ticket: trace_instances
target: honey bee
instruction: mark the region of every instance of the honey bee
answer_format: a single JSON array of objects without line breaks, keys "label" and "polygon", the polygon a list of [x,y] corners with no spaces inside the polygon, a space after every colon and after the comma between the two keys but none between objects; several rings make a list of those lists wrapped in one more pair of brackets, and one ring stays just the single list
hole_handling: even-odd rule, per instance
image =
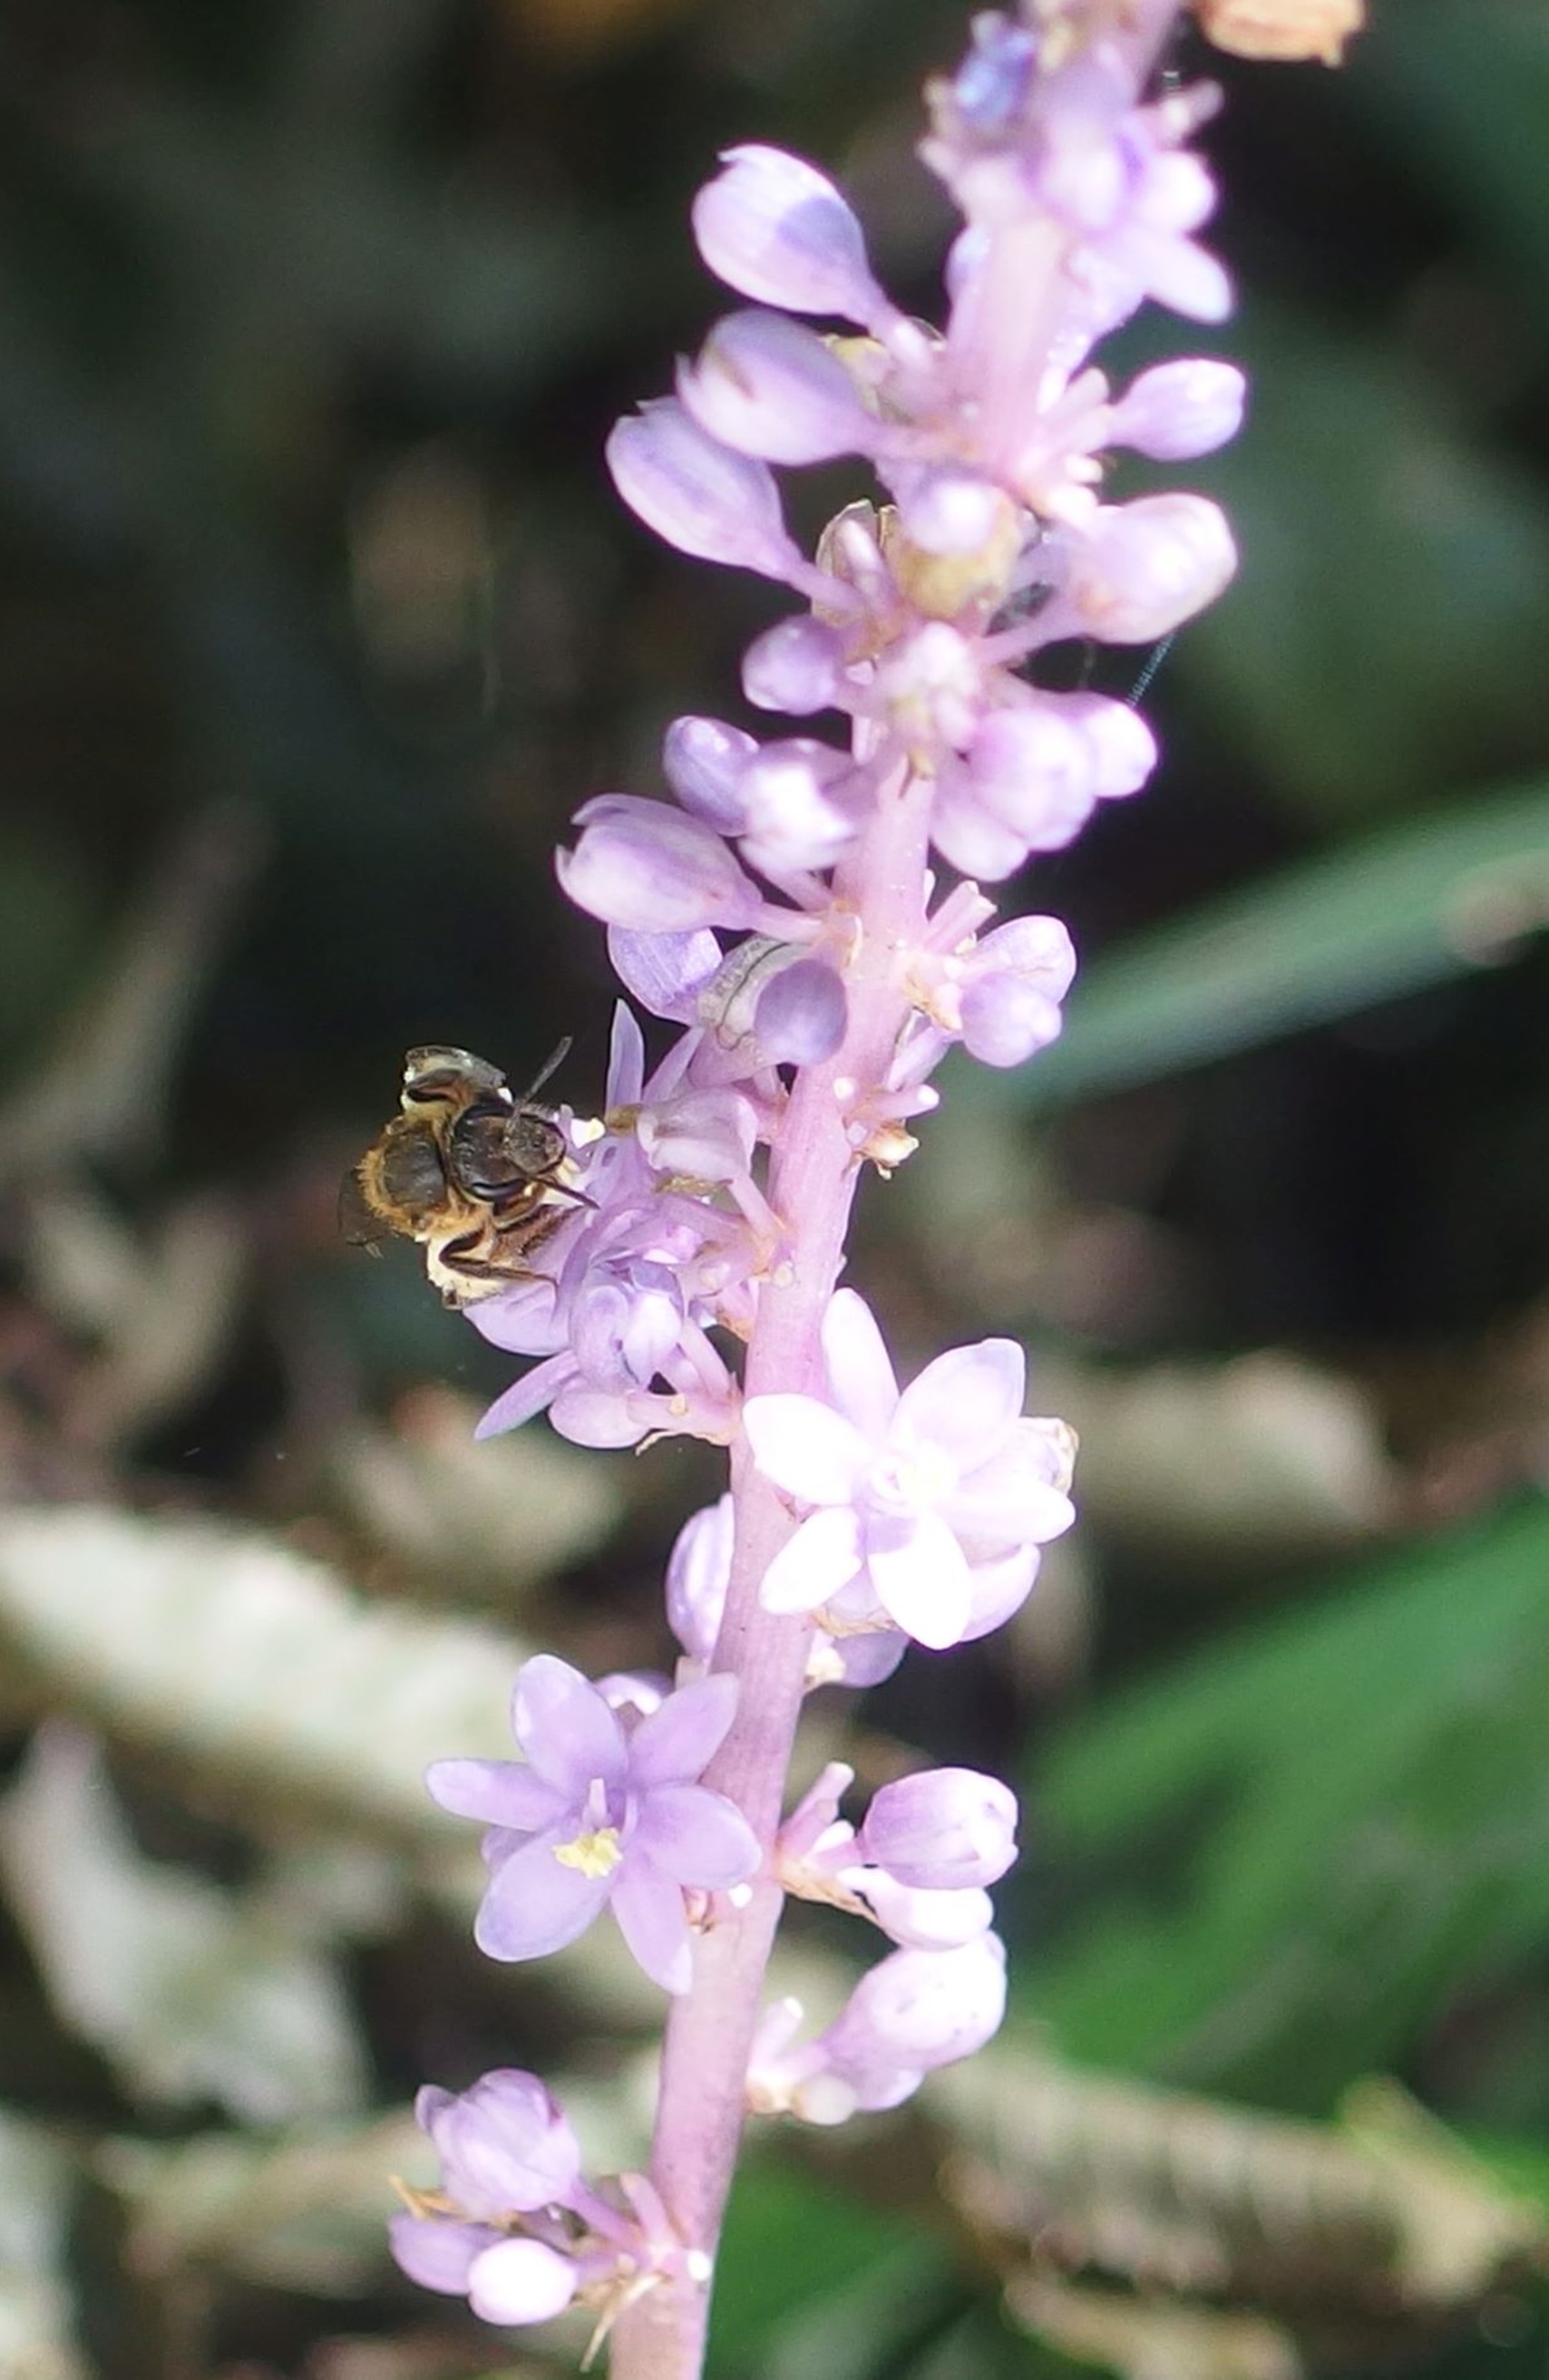
[{"label": "honey bee", "polygon": [[569,1040],[562,1042],[525,1094],[518,1098],[499,1070],[464,1050],[436,1045],[413,1049],[405,1057],[399,1115],[391,1120],[345,1178],[340,1194],[340,1230],[352,1245],[369,1246],[396,1234],[424,1246],[427,1275],[447,1305],[464,1307],[532,1273],[526,1257],[552,1232],[568,1207],[590,1203],[572,1183],[570,1151],[552,1111],[537,1102],[536,1095],[567,1053]]}]

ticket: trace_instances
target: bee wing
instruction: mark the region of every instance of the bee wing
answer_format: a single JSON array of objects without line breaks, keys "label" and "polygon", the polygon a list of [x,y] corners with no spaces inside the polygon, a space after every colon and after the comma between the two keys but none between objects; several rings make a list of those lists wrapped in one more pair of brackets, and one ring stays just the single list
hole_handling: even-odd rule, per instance
[{"label": "bee wing", "polygon": [[342,1237],[348,1245],[376,1250],[378,1244],[392,1235],[392,1228],[368,1203],[356,1169],[351,1169],[341,1180],[337,1202],[338,1227]]}]

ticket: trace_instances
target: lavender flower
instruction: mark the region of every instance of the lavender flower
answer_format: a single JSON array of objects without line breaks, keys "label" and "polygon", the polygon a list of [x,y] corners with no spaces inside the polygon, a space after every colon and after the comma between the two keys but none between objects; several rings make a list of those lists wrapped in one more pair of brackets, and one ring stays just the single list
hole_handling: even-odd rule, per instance
[{"label": "lavender flower", "polygon": [[575,1940],[609,1904],[633,1955],[649,1976],[672,1994],[687,1990],[691,1975],[690,1937],[683,1890],[718,1891],[746,1881],[759,1867],[759,1845],[732,1803],[696,1782],[732,1723],[738,1690],[733,1677],[711,1677],[679,1690],[628,1732],[603,1695],[571,1667],[550,1655],[523,1664],[513,1694],[513,1729],[524,1764],[452,1758],[433,1764],[427,1782],[441,1806],[490,1826],[483,1849],[492,1872],[475,1925],[475,1938],[489,1956],[506,1961],[543,1956]]},{"label": "lavender flower", "polygon": [[[558,2219],[561,2209],[595,2204],[580,2180],[580,2148],[562,2110],[537,2077],[517,2070],[497,2070],[458,2096],[429,2085],[418,2095],[414,2113],[441,2156],[442,2186],[434,2194],[410,2193],[410,2208],[391,2219],[388,2237],[396,2261],[410,2277],[438,2292],[467,2296],[474,2312],[491,2323],[522,2325],[541,2322],[564,2309],[599,2258],[584,2252],[578,2258],[570,2229]],[[518,2228],[527,2216],[537,2216],[539,2237]],[[600,2262],[611,2269],[616,2256],[611,2249]]]},{"label": "lavender flower", "polygon": [[780,1488],[815,1509],[764,1573],[761,1598],[770,1611],[824,1611],[839,1624],[890,1624],[938,1650],[975,1632],[975,1564],[1024,1556],[1063,1532],[1075,1517],[1067,1494],[1071,1437],[1062,1424],[1021,1418],[1025,1360],[1014,1342],[987,1341],[938,1358],[900,1395],[876,1321],[855,1292],[840,1291],[830,1303],[822,1330],[830,1401],[798,1393],[766,1395],[748,1402],[742,1419],[758,1469]]}]

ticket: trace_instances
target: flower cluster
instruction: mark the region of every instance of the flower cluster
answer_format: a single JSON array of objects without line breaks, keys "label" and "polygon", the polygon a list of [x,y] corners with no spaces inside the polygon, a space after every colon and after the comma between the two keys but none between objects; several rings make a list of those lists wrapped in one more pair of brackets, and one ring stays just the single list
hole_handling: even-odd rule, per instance
[{"label": "flower cluster", "polygon": [[[512,1714],[521,1762],[440,1761],[429,1781],[442,1805],[487,1828],[477,1940],[496,1960],[532,1959],[572,1941],[605,1906],[671,2006],[653,2168],[603,2199],[584,2186],[569,2130],[532,2076],[491,2075],[460,2099],[421,2095],[446,2181],[396,2223],[399,2262],[494,2321],[534,2321],[579,2293],[619,2310],[615,2366],[630,2380],[633,2298],[658,2292],[639,2370],[697,2372],[705,2289],[742,2107],[821,2123],[896,2105],[933,2070],[982,2046],[1002,2021],[1006,1980],[989,1891],[1015,1858],[1016,1803],[997,1780],[963,1768],[904,1776],[848,1819],[849,1769],[834,1764],[782,1824],[777,1812],[803,1692],[874,1683],[915,1644],[937,1652],[1001,1626],[1032,1589],[1043,1549],[1069,1525],[1074,1438],[1061,1422],[1027,1415],[1023,1350],[996,1337],[938,1355],[901,1389],[870,1307],[837,1280],[857,1178],[903,1161],[951,1047],[997,1068],[1022,1063],[1057,1037],[1076,956],[1056,917],[998,915],[988,894],[1150,776],[1156,746],[1129,704],[1036,683],[1039,658],[1060,642],[1151,644],[1212,601],[1236,565],[1223,516],[1197,492],[1104,493],[1113,450],[1174,464],[1229,439],[1243,408],[1240,374],[1210,358],[1160,363],[1116,391],[1091,354],[1148,297],[1208,323],[1229,310],[1226,276],[1199,239],[1214,190],[1189,142],[1216,104],[1213,88],[1146,90],[1175,9],[1165,0],[1025,0],[1021,15],[982,14],[957,75],[931,86],[923,158],[961,212],[939,329],[903,315],[876,280],[852,209],[812,164],[764,146],[733,150],[693,209],[701,256],[740,299],[663,398],[615,428],[607,460],[627,504],[681,552],[773,579],[799,599],[745,654],[743,695],[787,728],[766,737],[709,716],[674,721],[663,745],[668,801],[608,792],[585,804],[557,869],[568,897],[604,924],[624,992],[674,1035],[653,1068],[633,1008],[618,1005],[603,1115],[557,1118],[569,1149],[565,1209],[522,1278],[469,1309],[487,1340],[536,1361],[484,1417],[484,1434],[541,1414],[577,1443],[620,1447],[683,1432],[731,1450],[734,1488],[685,1524],[667,1567],[667,1619],[682,1650],[676,1679],[587,1679],[547,1655],[523,1666]],[[793,2001],[758,2012],[770,1938],[784,1895],[830,1902],[883,1932],[893,1945],[812,2041]],[[881,491],[841,510],[808,556],[787,529],[774,468],[864,457]]]}]

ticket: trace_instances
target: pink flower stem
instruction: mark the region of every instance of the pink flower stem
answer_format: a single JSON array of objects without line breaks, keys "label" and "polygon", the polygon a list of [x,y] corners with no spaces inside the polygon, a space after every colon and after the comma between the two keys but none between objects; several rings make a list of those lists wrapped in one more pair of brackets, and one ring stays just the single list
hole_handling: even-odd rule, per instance
[{"label": "pink flower stem", "polygon": [[[848,979],[848,1031],[834,1058],[799,1073],[771,1160],[769,1200],[788,1229],[788,1256],[763,1291],[745,1370],[748,1394],[822,1389],[819,1327],[840,1270],[860,1164],[848,1123],[857,1099],[883,1082],[907,1009],[901,971],[923,934],[930,783],[902,771],[883,789],[875,820],[835,880],[835,901],[853,910],[862,928]],[[740,1910],[723,1909],[696,1946],[693,1987],[673,2004],[666,2027],[652,2173],[685,2248],[696,2252],[694,2277],[659,2284],[618,2320],[610,2349],[615,2380],[695,2380],[702,2366],[713,2260],[741,2132],[747,2066],[783,1893],[766,1871]],[[805,1620],[764,1613],[758,1597],[764,1572],[796,1525],[787,1503],[752,1469],[744,1441],[731,1451],[737,1539],[727,1604],[714,1663],[742,1682],[737,1721],[704,1780],[738,1804],[768,1853],[773,1846],[803,1693],[811,1628]]]}]

